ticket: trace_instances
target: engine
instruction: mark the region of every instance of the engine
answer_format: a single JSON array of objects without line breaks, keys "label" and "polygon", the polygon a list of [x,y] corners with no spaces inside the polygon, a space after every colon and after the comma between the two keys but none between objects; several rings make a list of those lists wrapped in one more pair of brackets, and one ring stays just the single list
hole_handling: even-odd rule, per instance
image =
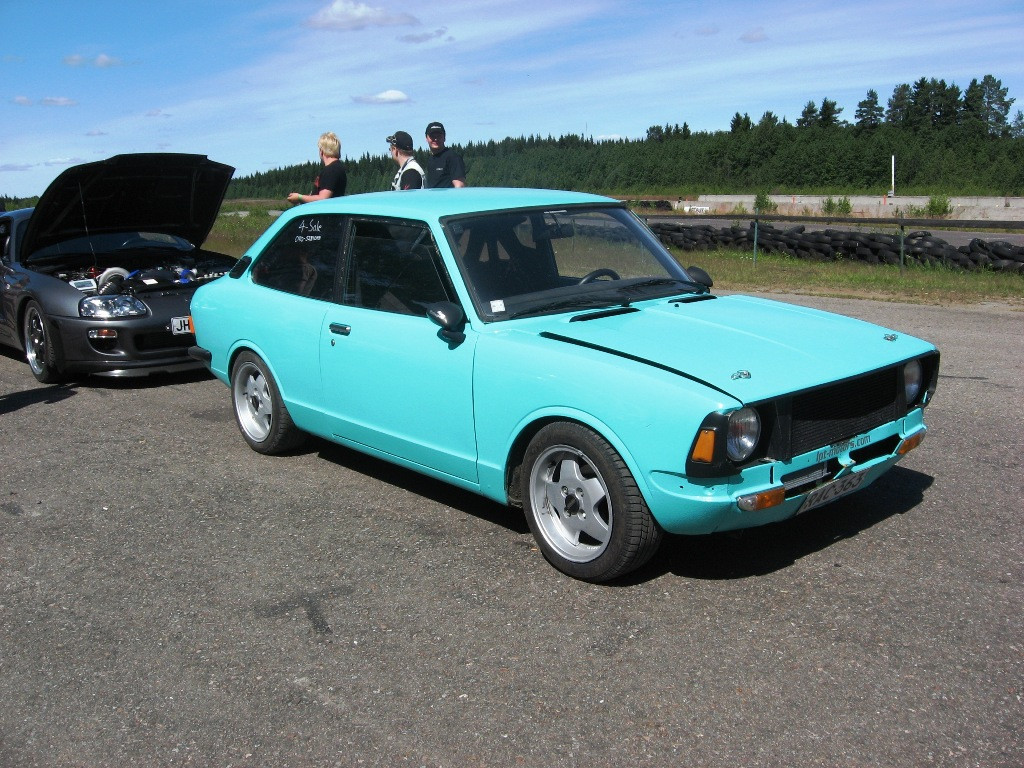
[{"label": "engine", "polygon": [[56,272],[54,276],[65,281],[86,295],[101,295],[134,294],[158,290],[176,290],[185,287],[194,287],[226,274],[231,264],[221,259],[200,261],[189,258],[178,258],[173,262],[133,269],[117,266],[104,268],[93,266]]}]

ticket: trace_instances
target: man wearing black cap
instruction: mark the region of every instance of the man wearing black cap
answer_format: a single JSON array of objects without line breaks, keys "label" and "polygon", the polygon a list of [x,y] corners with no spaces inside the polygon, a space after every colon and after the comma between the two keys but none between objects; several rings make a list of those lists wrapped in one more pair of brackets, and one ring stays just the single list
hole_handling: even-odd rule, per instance
[{"label": "man wearing black cap", "polygon": [[424,172],[413,155],[413,144],[411,136],[405,131],[397,131],[387,138],[392,158],[398,164],[399,169],[394,178],[391,188],[395,191],[424,188]]},{"label": "man wearing black cap", "polygon": [[427,127],[425,132],[427,143],[431,153],[426,173],[425,182],[425,188],[465,187],[465,168],[462,158],[452,150],[445,146],[445,127],[439,122],[432,122]]}]

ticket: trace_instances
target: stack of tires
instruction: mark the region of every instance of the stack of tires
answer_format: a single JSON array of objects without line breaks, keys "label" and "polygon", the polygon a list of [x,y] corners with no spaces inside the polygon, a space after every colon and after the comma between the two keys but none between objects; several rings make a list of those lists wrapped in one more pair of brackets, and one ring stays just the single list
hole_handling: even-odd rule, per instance
[{"label": "stack of tires", "polygon": [[[809,231],[802,225],[786,228],[780,228],[764,222],[744,228],[737,226],[719,228],[704,224],[691,225],[673,222],[655,222],[650,225],[665,245],[686,251],[703,250],[719,248],[752,249],[755,239],[760,250],[806,259],[822,261],[840,260],[859,260],[865,263],[899,265],[901,257],[900,235],[833,229]],[[967,270],[979,268],[1024,273],[1024,248],[1004,241],[986,241],[976,237],[969,245],[957,248],[926,231],[916,231],[905,235],[902,244],[903,260],[908,263],[959,268]]]}]

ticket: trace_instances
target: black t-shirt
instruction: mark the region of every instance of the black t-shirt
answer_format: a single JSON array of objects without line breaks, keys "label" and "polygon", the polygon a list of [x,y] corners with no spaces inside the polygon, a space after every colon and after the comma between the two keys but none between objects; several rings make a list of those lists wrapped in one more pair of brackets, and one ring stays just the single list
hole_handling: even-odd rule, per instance
[{"label": "black t-shirt", "polygon": [[313,191],[313,195],[318,195],[322,189],[327,189],[332,191],[332,197],[344,196],[347,182],[347,175],[345,169],[338,160],[325,166],[314,182]]},{"label": "black t-shirt", "polygon": [[429,158],[426,170],[425,188],[449,188],[454,186],[453,180],[465,180],[466,174],[463,158],[447,147],[438,154],[432,154]]}]

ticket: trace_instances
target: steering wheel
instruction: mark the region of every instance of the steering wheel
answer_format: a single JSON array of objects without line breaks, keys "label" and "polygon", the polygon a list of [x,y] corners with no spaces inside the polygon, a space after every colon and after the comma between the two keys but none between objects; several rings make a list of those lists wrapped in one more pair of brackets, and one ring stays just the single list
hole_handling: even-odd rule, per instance
[{"label": "steering wheel", "polygon": [[620,276],[613,270],[609,268],[602,268],[591,271],[580,279],[579,285],[582,285],[590,283],[601,277],[608,277],[614,280],[619,280]]}]

